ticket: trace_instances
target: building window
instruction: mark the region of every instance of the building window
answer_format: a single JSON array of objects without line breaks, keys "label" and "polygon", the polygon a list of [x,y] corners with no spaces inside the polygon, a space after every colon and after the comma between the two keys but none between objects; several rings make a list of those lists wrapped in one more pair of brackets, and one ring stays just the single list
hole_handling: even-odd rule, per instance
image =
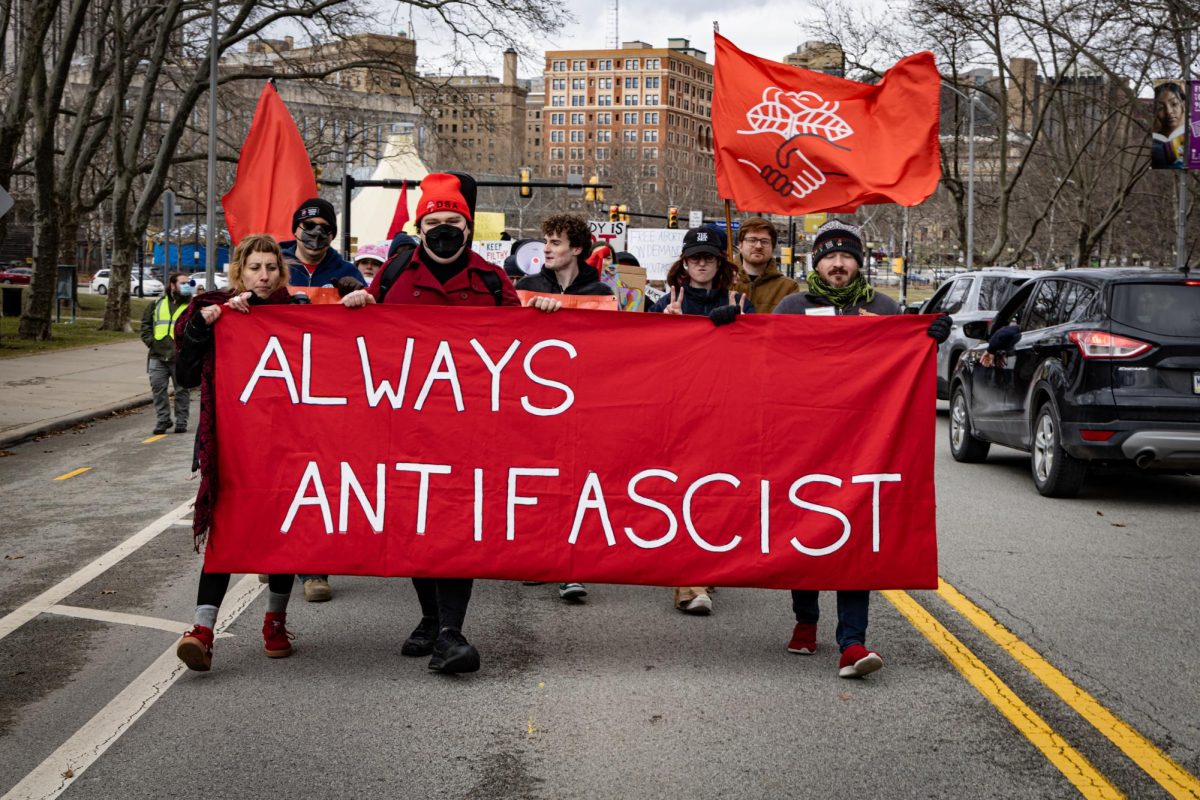
[{"label": "building window", "polygon": [[564,148],[559,147],[557,148],[550,148],[550,158],[556,160],[561,160],[565,157],[565,153]]},{"label": "building window", "polygon": [[583,148],[573,147],[569,149],[569,159],[575,161],[583,159]]},{"label": "building window", "polygon": [[648,89],[656,89],[660,88],[661,78],[656,76],[651,77],[646,77],[644,81],[644,87]]},{"label": "building window", "polygon": [[624,62],[624,68],[627,70],[639,70],[639,59],[626,59]]},{"label": "building window", "polygon": [[584,114],[580,112],[573,112],[570,116],[572,125],[582,125],[584,122]]},{"label": "building window", "polygon": [[597,105],[601,107],[612,107],[612,94],[602,94],[597,97]]},{"label": "building window", "polygon": [[645,105],[650,106],[656,106],[660,104],[660,94],[647,94],[644,99],[645,99]]},{"label": "building window", "polygon": [[564,165],[560,164],[552,164],[549,168],[549,175],[552,177],[563,177],[565,173]]},{"label": "building window", "polygon": [[552,125],[561,125],[565,124],[565,113],[557,112],[550,115]]},{"label": "building window", "polygon": [[585,79],[581,78],[577,78],[571,80],[571,86],[572,90],[577,91],[581,91],[586,88]]},{"label": "building window", "polygon": [[553,95],[551,98],[551,103],[552,107],[564,107],[566,104],[566,99],[564,95]]},{"label": "building window", "polygon": [[595,150],[595,156],[596,160],[601,161],[608,160],[609,156],[609,149],[606,147],[597,147]]},{"label": "building window", "polygon": [[566,60],[557,60],[552,62],[552,71],[558,72],[566,70]]},{"label": "building window", "polygon": [[656,160],[658,157],[658,148],[654,147],[643,147],[642,152],[643,158],[647,160]]},{"label": "building window", "polygon": [[566,79],[555,78],[551,80],[551,91],[565,91],[566,87]]},{"label": "building window", "polygon": [[638,142],[638,131],[635,129],[628,129],[623,131],[623,140],[627,142]]},{"label": "building window", "polygon": [[583,175],[583,170],[584,168],[582,164],[569,164],[568,167],[568,174],[573,175]]},{"label": "building window", "polygon": [[583,143],[585,140],[585,132],[582,130],[572,130],[570,133],[570,141],[576,143]]},{"label": "building window", "polygon": [[624,97],[624,106],[639,106],[639,96],[635,94],[626,94]]},{"label": "building window", "polygon": [[550,133],[550,142],[560,143],[564,141],[564,130],[552,130]]},{"label": "building window", "polygon": [[586,60],[574,60],[571,67],[572,71],[586,71],[587,65]]},{"label": "building window", "polygon": [[656,70],[661,68],[661,60],[658,58],[647,58],[645,64],[645,69],[650,70]]},{"label": "building window", "polygon": [[639,112],[623,112],[623,123],[627,125],[631,124],[635,125],[639,123]]},{"label": "building window", "polygon": [[612,130],[599,130],[595,132],[595,137],[597,142],[611,142]]},{"label": "building window", "polygon": [[642,177],[658,177],[658,169],[656,164],[642,164]]},{"label": "building window", "polygon": [[644,112],[644,122],[647,124],[652,124],[657,125],[659,122],[659,112]]},{"label": "building window", "polygon": [[658,129],[645,129],[643,132],[643,142],[658,142]]},{"label": "building window", "polygon": [[613,81],[611,77],[599,79],[598,84],[598,88],[602,90],[611,90],[613,87]]},{"label": "building window", "polygon": [[644,192],[652,194],[657,192],[657,186],[656,182],[648,182],[643,184],[643,190]]},{"label": "building window", "polygon": [[586,105],[586,97],[583,95],[571,95],[571,107],[582,107]]},{"label": "building window", "polygon": [[596,115],[596,121],[598,125],[612,125],[612,112],[601,112]]},{"label": "building window", "polygon": [[639,88],[639,77],[626,77],[624,80],[624,88],[629,89],[634,89]]},{"label": "building window", "polygon": [[612,59],[602,59],[597,62],[597,68],[600,70],[612,70]]}]

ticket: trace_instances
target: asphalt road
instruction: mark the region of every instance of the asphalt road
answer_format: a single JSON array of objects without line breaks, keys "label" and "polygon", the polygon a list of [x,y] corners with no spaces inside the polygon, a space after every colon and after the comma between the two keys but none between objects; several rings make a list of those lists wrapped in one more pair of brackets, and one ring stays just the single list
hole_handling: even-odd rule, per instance
[{"label": "asphalt road", "polygon": [[[666,588],[593,586],[586,605],[566,606],[551,587],[479,581],[465,631],[484,656],[482,672],[458,678],[429,674],[424,660],[399,657],[399,645],[418,617],[413,589],[405,579],[333,578],[334,601],[307,605],[297,591],[289,617],[297,651],[290,659],[265,659],[259,632],[265,601],[253,576],[232,589],[223,611],[239,613],[218,643],[212,673],[182,673],[173,660],[173,643],[190,622],[200,558],[191,552],[187,505],[197,486],[188,469],[193,437],[172,435],[148,443],[153,412],[143,410],[11,448],[0,463],[0,795],[81,798],[306,796],[519,798],[672,797],[1156,797],[1200,795],[1200,708],[1196,590],[1200,564],[1200,478],[1100,476],[1075,500],[1044,500],[1032,488],[1026,456],[998,448],[985,465],[956,465],[949,456],[941,415],[937,463],[941,575],[974,608],[1005,626],[992,640],[986,617],[968,617],[951,607],[952,589],[874,596],[869,641],[885,657],[885,669],[859,682],[836,678],[833,595],[824,595],[820,651],[809,657],[785,653],[792,617],[785,592],[720,589],[712,618],[685,617],[672,609]],[[12,614],[140,531],[146,543],[42,598],[41,611],[18,626]]]}]

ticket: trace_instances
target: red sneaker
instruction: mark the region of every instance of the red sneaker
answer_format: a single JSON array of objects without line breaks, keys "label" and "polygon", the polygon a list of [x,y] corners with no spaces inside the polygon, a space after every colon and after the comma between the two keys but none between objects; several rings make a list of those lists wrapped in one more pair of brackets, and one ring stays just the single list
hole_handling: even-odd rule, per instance
[{"label": "red sneaker", "polygon": [[211,669],[214,632],[210,627],[195,625],[192,629],[186,632],[177,646],[177,656],[191,671],[207,671]]},{"label": "red sneaker", "polygon": [[268,657],[275,658],[282,658],[290,656],[292,652],[291,640],[295,637],[285,628],[286,612],[266,612],[263,627],[264,648]]},{"label": "red sneaker", "polygon": [[798,654],[814,654],[817,648],[816,639],[817,625],[813,623],[796,623],[790,640],[787,646],[788,652]]},{"label": "red sneaker", "polygon": [[839,676],[845,678],[860,678],[878,670],[884,665],[881,656],[873,651],[868,651],[862,644],[853,644],[842,652],[839,664]]}]

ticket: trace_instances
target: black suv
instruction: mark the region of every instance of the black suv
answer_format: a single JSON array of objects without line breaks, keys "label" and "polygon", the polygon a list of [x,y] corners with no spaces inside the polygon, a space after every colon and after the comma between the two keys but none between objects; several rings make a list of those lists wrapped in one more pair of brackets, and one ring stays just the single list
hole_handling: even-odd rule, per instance
[{"label": "black suv", "polygon": [[1181,472],[1200,471],[1200,275],[1140,269],[1079,269],[1041,275],[1022,286],[998,312],[993,323],[968,323],[965,333],[982,340],[1001,327],[1015,322],[1022,336],[1011,352],[995,354],[992,367],[985,366],[986,345],[979,343],[961,357],[951,381],[950,446],[956,461],[982,462],[992,442],[1030,452],[1033,480],[1039,492],[1047,496],[1074,496],[1082,486],[1089,464]]}]

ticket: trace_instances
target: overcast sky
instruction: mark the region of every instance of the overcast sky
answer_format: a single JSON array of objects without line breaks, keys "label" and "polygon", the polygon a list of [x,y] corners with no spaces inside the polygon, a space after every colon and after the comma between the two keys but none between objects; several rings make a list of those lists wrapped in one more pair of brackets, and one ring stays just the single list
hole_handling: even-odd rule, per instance
[{"label": "overcast sky", "polygon": [[[801,19],[814,13],[794,0],[735,0],[731,3],[706,0],[684,3],[669,3],[626,0],[619,6],[619,41],[642,40],[655,47],[665,47],[668,36],[690,39],[692,46],[705,51],[710,64],[713,60],[712,23],[718,21],[723,34],[741,48],[758,56],[780,60],[810,36],[797,24]],[[562,0],[563,5],[577,20],[559,33],[527,42],[535,52],[562,49],[597,49],[606,47],[608,0]],[[442,70],[449,57],[450,45],[437,39],[429,27],[416,18],[411,23],[412,32],[418,40],[419,68],[423,71]],[[501,53],[480,49],[472,60],[483,61],[482,67],[490,74],[500,75]],[[521,78],[542,74],[543,62],[523,58],[519,70]]]}]

